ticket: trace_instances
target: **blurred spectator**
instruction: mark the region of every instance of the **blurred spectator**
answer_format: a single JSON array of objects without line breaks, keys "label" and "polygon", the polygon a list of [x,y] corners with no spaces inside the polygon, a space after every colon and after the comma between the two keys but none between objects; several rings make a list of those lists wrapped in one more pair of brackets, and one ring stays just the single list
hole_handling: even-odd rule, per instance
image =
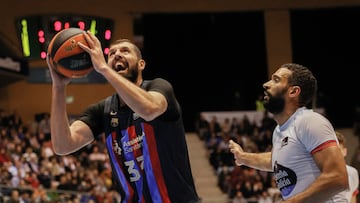
[{"label": "blurred spectator", "polygon": [[47,141],[51,139],[51,135],[50,120],[50,115],[49,113],[45,113],[44,112],[43,117],[40,121],[38,127],[38,133],[43,133],[45,136],[45,140]]},{"label": "blurred spectator", "polygon": [[241,191],[236,191],[235,197],[233,199],[232,197],[231,203],[248,203],[248,201],[244,197]]},{"label": "blurred spectator", "polygon": [[216,116],[213,116],[209,124],[210,132],[211,134],[215,134],[215,136],[219,136],[217,135],[222,131],[220,123],[219,124],[218,120]]},{"label": "blurred spectator", "polygon": [[7,152],[6,148],[4,147],[0,147],[0,165],[2,165],[7,162],[10,162],[11,160],[11,158]]},{"label": "blurred spectator", "polygon": [[38,188],[40,185],[40,181],[38,180],[37,173],[36,173],[33,171],[26,173],[25,177],[23,179],[25,180],[26,184],[31,186],[34,189]]},{"label": "blurred spectator", "polygon": [[198,135],[201,140],[207,140],[210,136],[210,125],[208,121],[206,120],[202,114],[199,114],[199,117],[195,124],[196,130],[196,131]]},{"label": "blurred spectator", "polygon": [[8,119],[9,121],[9,116],[7,111],[3,109],[0,109],[0,127],[7,126],[9,126],[9,122]]},{"label": "blurred spectator", "polygon": [[7,121],[8,124],[6,125],[10,128],[13,128],[17,130],[22,126],[23,122],[21,116],[20,116],[18,111],[16,110],[14,110],[13,113],[8,116]]},{"label": "blurred spectator", "polygon": [[5,203],[23,203],[25,202],[21,199],[20,195],[20,191],[16,189],[12,190],[10,198],[8,200],[7,199]]},{"label": "blurred spectator", "polygon": [[[348,177],[349,189],[342,192],[335,196],[335,200],[339,201],[345,200],[351,203],[356,203],[357,201],[357,196],[359,192],[359,174],[357,169],[350,165],[346,164],[346,166]],[[338,131],[335,131],[337,138],[339,143],[340,149],[344,157],[348,156],[347,155],[347,146],[346,139],[344,135]]]},{"label": "blurred spectator", "polygon": [[7,169],[7,170],[9,173],[11,178],[10,181],[10,185],[11,187],[15,187],[19,186],[20,180],[18,170],[15,165],[13,161],[9,162],[6,162],[5,165]]},{"label": "blurred spectator", "polygon": [[225,118],[223,123],[221,125],[221,131],[225,134],[230,134],[231,130],[231,127],[232,123],[230,119],[231,118]]},{"label": "blurred spectator", "polygon": [[273,203],[273,202],[272,198],[271,198],[266,190],[262,191],[262,192],[258,199],[258,203]]},{"label": "blurred spectator", "polygon": [[280,191],[277,187],[275,180],[276,179],[271,179],[270,187],[268,187],[267,191],[269,195],[273,200],[275,202],[280,199],[281,199],[281,195]]}]

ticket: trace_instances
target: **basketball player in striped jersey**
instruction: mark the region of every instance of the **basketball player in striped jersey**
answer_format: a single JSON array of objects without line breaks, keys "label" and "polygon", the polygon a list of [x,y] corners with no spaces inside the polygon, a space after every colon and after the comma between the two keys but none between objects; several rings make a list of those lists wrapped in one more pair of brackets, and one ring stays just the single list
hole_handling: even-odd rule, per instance
[{"label": "basketball player in striped jersey", "polygon": [[117,190],[121,195],[121,203],[195,203],[200,201],[194,185],[183,124],[181,108],[176,98],[171,83],[161,78],[157,78],[150,80],[143,80],[142,73],[145,67],[145,62],[138,47],[127,39],[121,39],[112,43],[106,60],[102,51],[100,42],[91,32],[83,32],[89,46],[79,43],[78,45],[90,54],[94,69],[106,79],[115,90],[114,94],[88,107],[81,116],[70,125],[66,109],[66,87],[71,79],[65,78],[53,71],[48,59],[48,64],[52,79],[51,130],[51,135],[54,151],[59,155],[66,155],[72,153],[93,142],[95,137],[105,132],[107,149],[111,163],[114,181]]}]

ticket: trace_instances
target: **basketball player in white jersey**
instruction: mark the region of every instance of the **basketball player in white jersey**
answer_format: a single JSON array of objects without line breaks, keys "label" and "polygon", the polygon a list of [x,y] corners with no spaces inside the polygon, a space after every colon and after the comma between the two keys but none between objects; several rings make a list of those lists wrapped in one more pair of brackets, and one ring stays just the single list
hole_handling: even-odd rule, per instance
[{"label": "basketball player in white jersey", "polygon": [[314,111],[310,108],[313,103],[317,90],[317,81],[310,70],[302,65],[290,63],[291,64],[284,64],[274,73],[269,81],[263,84],[264,90],[264,106],[272,114],[274,119],[278,124],[273,132],[272,142],[273,146],[271,152],[257,153],[250,153],[244,152],[240,145],[233,141],[229,141],[229,147],[235,158],[236,165],[244,165],[261,170],[273,172],[278,187],[281,192],[284,203],[294,202],[315,203],[332,203],[336,202],[333,196],[342,191],[348,189],[348,179],[345,160],[340,150],[333,126],[324,116]]},{"label": "basketball player in white jersey", "polygon": [[[346,165],[347,171],[348,173],[349,189],[343,191],[337,195],[336,194],[335,200],[339,199],[339,201],[345,198],[347,202],[352,203],[357,203],[357,195],[359,192],[359,174],[357,170],[357,169],[352,166],[348,165]],[[340,147],[341,150],[345,158],[347,155],[346,139],[343,134],[338,131],[336,131],[336,135],[338,139]]]}]

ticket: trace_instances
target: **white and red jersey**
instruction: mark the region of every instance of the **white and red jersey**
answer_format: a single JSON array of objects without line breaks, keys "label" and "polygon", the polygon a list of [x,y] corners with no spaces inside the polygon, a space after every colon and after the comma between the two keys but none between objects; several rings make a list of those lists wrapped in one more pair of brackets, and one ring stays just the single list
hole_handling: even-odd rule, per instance
[{"label": "white and red jersey", "polygon": [[330,146],[338,145],[338,143],[334,129],[330,122],[322,115],[304,107],[298,109],[284,124],[275,128],[273,135],[272,164],[274,171],[274,176],[283,198],[287,199],[305,190],[320,175],[320,171],[313,158],[313,154],[320,150]]},{"label": "white and red jersey", "polygon": [[353,196],[357,196],[357,195],[359,192],[359,174],[356,168],[353,167],[349,165],[346,165],[347,173],[348,173],[349,189],[347,190],[345,190],[336,195],[335,198],[336,202],[341,202],[345,201],[350,203]]},{"label": "white and red jersey", "polygon": [[347,165],[347,171],[349,179],[349,186],[348,197],[349,197],[351,201],[351,199],[353,196],[357,196],[357,195],[359,192],[359,174],[357,169],[349,165]]}]

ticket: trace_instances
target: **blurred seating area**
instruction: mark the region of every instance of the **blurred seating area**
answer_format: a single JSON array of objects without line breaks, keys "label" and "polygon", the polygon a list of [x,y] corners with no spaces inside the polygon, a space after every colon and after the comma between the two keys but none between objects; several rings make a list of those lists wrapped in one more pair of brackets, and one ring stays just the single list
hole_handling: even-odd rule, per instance
[{"label": "blurred seating area", "polygon": [[[29,123],[24,123],[18,112],[0,109],[0,202],[9,203],[13,202],[56,203],[60,202],[73,203],[96,203],[119,202],[122,197],[114,190],[111,175],[111,167],[109,162],[104,140],[105,136],[99,135],[93,143],[74,153],[66,156],[58,156],[54,154],[50,138],[50,113],[42,113],[34,115],[34,120]],[[265,112],[263,118],[249,119],[245,113],[242,117],[223,118],[222,122],[218,121],[216,116],[207,117],[210,121],[201,116],[196,124],[197,128],[197,134],[202,141],[207,152],[208,160],[218,178],[217,185],[228,197],[228,203],[251,203],[280,202],[280,194],[273,181],[271,173],[260,171],[243,166],[235,166],[233,156],[229,151],[227,144],[229,139],[233,139],[240,143],[246,151],[263,152],[270,150],[272,131],[275,126],[275,121]]]},{"label": "blurred seating area", "polygon": [[0,109],[0,202],[9,203],[59,203],[105,203],[120,202],[120,195],[113,189],[113,185],[111,177],[111,168],[103,138],[105,136],[98,136],[94,142],[75,153],[65,156],[58,156],[54,154],[50,140],[50,114],[46,113],[39,114],[34,116],[34,121],[30,123],[25,123],[16,111],[10,112],[4,109]]},{"label": "blurred seating area", "polygon": [[[0,108],[0,203],[109,203],[120,202],[121,198],[114,188],[112,180],[111,168],[103,135],[97,136],[94,142],[75,153],[65,156],[54,155],[50,138],[50,114],[45,112],[34,115],[34,120],[29,123],[23,121],[19,113],[15,111],[11,112]],[[228,203],[276,203],[281,202],[280,192],[277,188],[271,173],[257,170],[244,166],[236,166],[232,154],[228,148],[228,140],[233,139],[243,147],[244,151],[255,152],[266,152],[271,150],[272,132],[277,124],[265,110],[260,118],[258,112],[250,115],[258,115],[249,118],[246,114],[229,114],[230,118],[222,115],[220,122],[215,114],[200,115],[196,122],[196,134],[206,150],[207,158],[217,179],[217,186],[228,198]],[[358,169],[360,168],[360,148],[356,148],[351,164]]]},{"label": "blurred seating area", "polygon": [[[271,150],[272,146],[272,133],[276,123],[272,116],[265,111],[244,111],[242,112],[219,112],[219,115],[215,112],[208,112],[200,113],[198,118],[195,123],[197,136],[202,140],[207,151],[208,160],[218,178],[217,184],[221,191],[228,196],[228,203],[277,203],[282,201],[280,192],[277,188],[271,173],[257,170],[244,166],[235,166],[233,154],[229,151],[227,142],[231,139],[237,142],[243,147],[244,151],[253,152],[266,152]],[[335,128],[344,134],[349,144],[347,144],[348,152],[346,159],[348,164],[354,167],[359,171],[360,169],[360,123],[359,115],[355,120],[353,129],[349,128]],[[315,109],[315,111],[324,114],[324,109]]]},{"label": "blurred seating area", "polygon": [[[228,198],[228,203],[274,203],[281,202],[281,197],[280,192],[277,188],[271,173],[257,170],[244,166],[236,166],[234,162],[234,158],[228,147],[228,140],[233,139],[243,147],[244,151],[253,152],[266,152],[271,150],[272,136],[272,132],[277,123],[269,115],[266,111],[259,114],[264,114],[260,119],[259,115],[256,119],[252,119],[246,114],[228,114],[234,117],[226,117],[222,118],[220,123],[216,114],[212,114],[211,118],[203,116],[206,114],[200,114],[196,124],[196,129],[198,137],[204,142],[204,146],[207,150],[208,160],[212,167],[218,178],[217,184],[223,193],[227,194]],[[258,115],[259,112],[250,114],[253,115]]]}]

